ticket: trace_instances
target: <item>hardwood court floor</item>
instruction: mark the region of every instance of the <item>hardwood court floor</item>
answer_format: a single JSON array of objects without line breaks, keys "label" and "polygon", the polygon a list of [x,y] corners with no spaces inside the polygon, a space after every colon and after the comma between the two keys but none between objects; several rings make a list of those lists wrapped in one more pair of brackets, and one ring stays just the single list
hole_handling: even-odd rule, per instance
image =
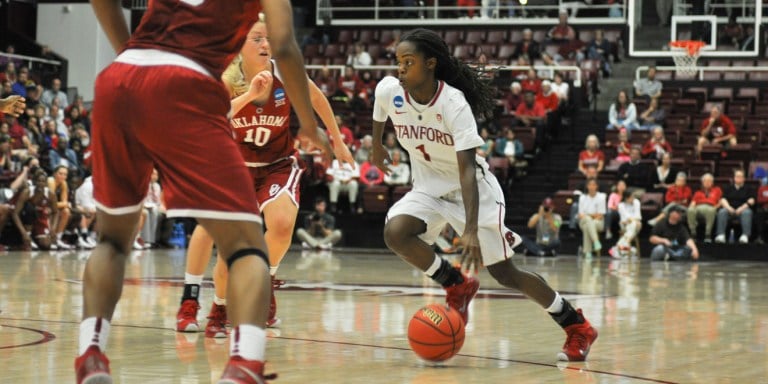
[{"label": "hardwood court floor", "polygon": [[[423,304],[444,300],[440,289],[391,254],[368,254],[292,251],[281,266],[279,276],[289,283],[277,293],[283,328],[271,331],[268,346],[268,372],[277,371],[281,377],[274,383],[367,383],[406,384],[533,383],[768,383],[768,269],[761,263],[716,262],[695,264],[651,263],[647,260],[614,262],[606,259],[589,262],[566,256],[553,259],[514,257],[518,265],[538,272],[583,310],[601,333],[587,363],[556,364],[555,357],[564,340],[564,333],[540,308],[517,293],[500,288],[485,271],[481,275],[481,291],[472,304],[466,342],[460,355],[440,366],[424,365],[408,348],[405,329],[412,314]],[[81,276],[88,253],[14,253],[0,254],[0,383],[72,383],[78,323],[81,310]],[[227,358],[228,342],[205,339],[202,334],[178,334],[173,331],[184,269],[184,251],[143,251],[131,257],[124,292],[115,317],[108,349],[117,383],[211,383],[219,374]],[[211,303],[212,289],[206,288],[199,317],[202,323]]]}]

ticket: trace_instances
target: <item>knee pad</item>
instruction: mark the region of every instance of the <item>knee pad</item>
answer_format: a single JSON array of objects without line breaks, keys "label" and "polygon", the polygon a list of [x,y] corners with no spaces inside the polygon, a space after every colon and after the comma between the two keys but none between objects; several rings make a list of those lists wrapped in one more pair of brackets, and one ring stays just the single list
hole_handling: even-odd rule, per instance
[{"label": "knee pad", "polygon": [[267,265],[269,265],[269,260],[267,254],[263,251],[259,249],[255,248],[244,248],[246,249],[241,249],[233,253],[226,261],[228,270],[230,269],[235,261],[243,257],[250,256],[255,256],[259,257],[264,260]]}]

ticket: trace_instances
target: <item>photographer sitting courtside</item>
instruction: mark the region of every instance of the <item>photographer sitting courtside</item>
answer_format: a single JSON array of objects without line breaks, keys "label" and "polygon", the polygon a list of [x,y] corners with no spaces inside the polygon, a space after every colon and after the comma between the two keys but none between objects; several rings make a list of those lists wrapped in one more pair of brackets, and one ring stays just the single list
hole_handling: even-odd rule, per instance
[{"label": "photographer sitting courtside", "polygon": [[335,218],[326,212],[326,202],[321,196],[315,200],[315,211],[311,214],[305,217],[304,228],[299,228],[296,233],[298,238],[302,241],[302,246],[305,248],[331,249],[333,245],[340,241],[342,235],[341,231],[335,228]]},{"label": "photographer sitting courtside", "polygon": [[699,258],[699,251],[693,239],[682,221],[686,210],[683,206],[677,205],[673,205],[669,210],[667,216],[657,222],[654,226],[649,240],[654,246],[651,255],[651,261],[672,260],[695,260]]},{"label": "photographer sitting courtside", "polygon": [[528,228],[536,228],[536,237],[534,241],[526,237],[522,237],[523,243],[528,252],[536,256],[547,256],[548,252],[551,256],[555,256],[560,245],[559,232],[562,223],[562,219],[560,215],[553,212],[554,208],[554,204],[552,198],[545,198],[537,211],[528,221]]}]

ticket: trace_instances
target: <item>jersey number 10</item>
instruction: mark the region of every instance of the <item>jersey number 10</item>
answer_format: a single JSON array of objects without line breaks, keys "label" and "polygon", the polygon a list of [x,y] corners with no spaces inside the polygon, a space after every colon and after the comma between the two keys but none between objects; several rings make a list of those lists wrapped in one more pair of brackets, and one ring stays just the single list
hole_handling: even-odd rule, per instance
[{"label": "jersey number 10", "polygon": [[244,139],[244,142],[248,143],[252,143],[256,146],[263,146],[268,142],[271,135],[271,130],[264,127],[258,127],[255,129],[252,128],[248,130]]}]

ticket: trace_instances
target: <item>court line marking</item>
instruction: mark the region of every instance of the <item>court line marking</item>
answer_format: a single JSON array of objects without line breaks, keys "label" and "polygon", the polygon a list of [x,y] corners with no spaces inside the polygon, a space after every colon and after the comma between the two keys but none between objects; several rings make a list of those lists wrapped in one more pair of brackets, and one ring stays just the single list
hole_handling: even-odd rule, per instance
[{"label": "court line marking", "polygon": [[6,349],[19,348],[23,347],[43,344],[52,341],[57,337],[52,333],[47,331],[36,329],[5,324],[0,324],[0,328],[11,328],[23,330],[33,332],[42,335],[41,339],[26,343],[22,344],[10,345],[4,346],[0,346],[0,349]]},{"label": "court line marking", "polygon": [[[486,356],[466,354],[459,353],[455,356],[478,359],[497,361],[547,367],[599,374],[661,384],[679,384],[678,382],[649,378],[633,375],[593,369],[581,366],[569,366],[561,367],[556,364],[514,359],[508,359],[490,356]],[[379,345],[338,341],[290,337],[286,336],[273,336],[269,338],[293,341],[297,341],[350,346],[405,351],[410,351],[411,348],[391,346],[383,346]],[[28,319],[4,317],[0,317],[1,320],[43,322],[61,324],[78,324],[78,321],[34,319]],[[127,324],[111,324],[112,327],[119,327],[156,330],[178,333],[175,330],[168,328]],[[10,327],[25,329],[41,332],[46,331],[39,331],[29,328],[9,326]]]}]

